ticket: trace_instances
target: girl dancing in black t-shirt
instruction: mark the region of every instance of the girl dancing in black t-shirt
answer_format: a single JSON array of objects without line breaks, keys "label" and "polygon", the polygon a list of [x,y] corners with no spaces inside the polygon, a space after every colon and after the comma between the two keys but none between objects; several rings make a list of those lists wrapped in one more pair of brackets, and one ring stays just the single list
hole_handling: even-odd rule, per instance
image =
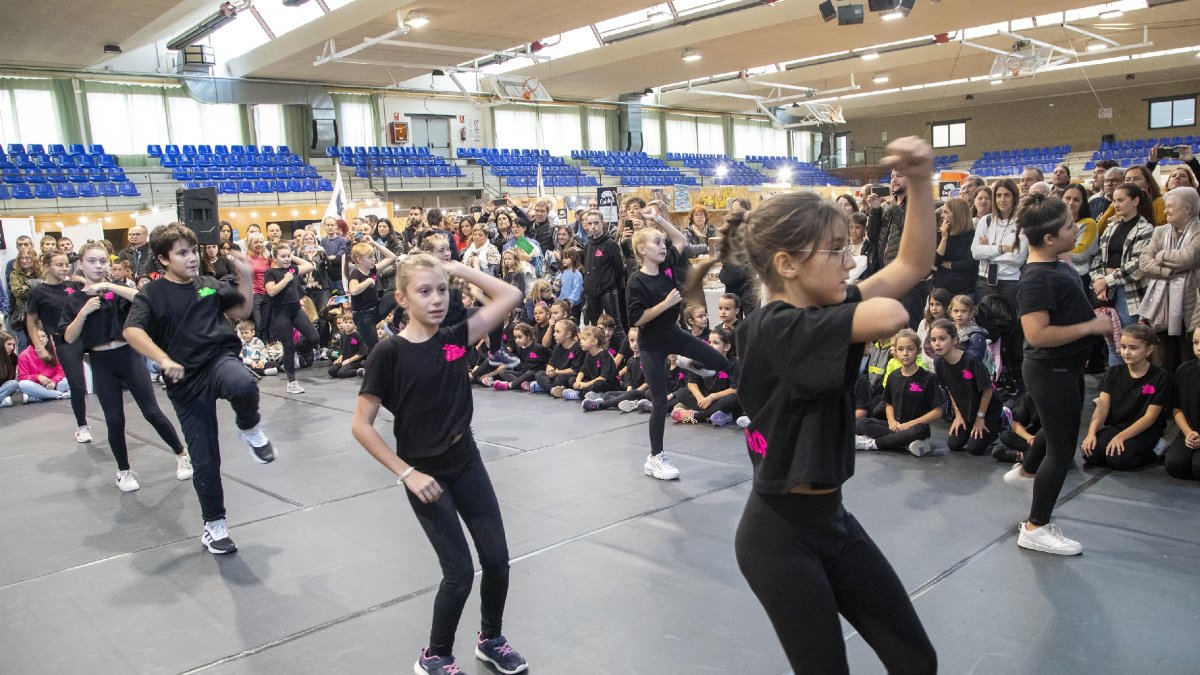
[{"label": "girl dancing in black t-shirt", "polygon": [[[403,331],[374,348],[358,400],[352,427],[353,434],[375,459],[397,475],[417,518],[439,558],[444,577],[435,599],[430,641],[417,660],[415,672],[436,675],[458,672],[452,652],[456,628],[473,583],[474,570],[469,548],[459,520],[465,521],[479,555],[481,568],[481,626],[474,654],[507,674],[523,672],[527,664],[500,633],[508,587],[509,557],[498,501],[470,430],[473,408],[466,355],[471,346],[495,328],[523,300],[519,291],[501,280],[457,262],[442,263],[428,253],[411,254],[398,268],[396,298],[409,319]],[[450,302],[448,273],[480,288],[492,300],[476,312],[452,325],[443,325]],[[397,450],[393,452],[373,425],[381,404],[393,414]]]},{"label": "girl dancing in black t-shirt", "polygon": [[[909,180],[907,218],[896,260],[854,287],[846,283],[854,264],[844,211],[812,193],[776,195],[749,212],[730,215],[723,230],[719,259],[754,272],[768,286],[768,302],[738,324],[736,342],[741,371],[738,396],[752,423],[744,430],[754,471],[753,487],[735,538],[739,567],[770,618],[795,672],[846,673],[848,666],[839,613],[868,641],[890,673],[935,673],[937,656],[896,573],[854,517],[842,507],[840,485],[854,473],[854,409],[852,395],[865,342],[893,335],[910,320],[899,299],[928,274],[933,262],[935,228],[931,198],[931,149],[913,137],[893,142],[887,162]],[[697,285],[707,274],[704,266],[693,275]]]}]

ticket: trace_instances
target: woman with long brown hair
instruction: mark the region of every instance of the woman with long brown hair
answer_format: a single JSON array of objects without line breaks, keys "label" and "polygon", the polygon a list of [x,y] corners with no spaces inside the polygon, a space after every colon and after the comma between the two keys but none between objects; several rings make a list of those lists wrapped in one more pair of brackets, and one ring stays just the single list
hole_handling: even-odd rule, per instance
[{"label": "woman with long brown hair", "polygon": [[971,207],[966,200],[960,197],[953,197],[943,203],[939,227],[933,281],[933,287],[949,290],[952,295],[971,294],[974,290],[978,267],[978,263],[971,254],[971,246],[975,238]]}]

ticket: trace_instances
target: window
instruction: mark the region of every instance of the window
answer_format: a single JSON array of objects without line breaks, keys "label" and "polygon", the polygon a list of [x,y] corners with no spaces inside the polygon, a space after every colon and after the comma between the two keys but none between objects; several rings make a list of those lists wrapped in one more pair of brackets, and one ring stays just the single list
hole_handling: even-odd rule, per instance
[{"label": "window", "polygon": [[836,167],[845,167],[849,165],[849,133],[840,133],[834,135]]},{"label": "window", "polygon": [[378,145],[374,109],[370,98],[362,96],[348,96],[340,100],[335,99],[337,119],[339,124],[339,134],[342,144],[348,146],[362,146],[369,147]]},{"label": "window", "polygon": [[253,106],[253,114],[256,142],[260,145],[287,145],[286,130],[282,105],[261,104]]},{"label": "window", "polygon": [[534,147],[547,149],[551,155],[560,156],[568,155],[573,150],[582,149],[582,130],[578,108],[541,108],[538,113],[540,124],[541,135],[540,142],[522,147]]},{"label": "window", "polygon": [[86,97],[92,142],[104,145],[107,152],[115,154],[143,154],[149,144],[161,144],[169,139],[167,117],[161,90],[148,89],[144,91],[132,91],[127,93],[108,91],[88,92]]},{"label": "window", "polygon": [[495,147],[503,149],[519,149],[530,148],[537,145],[537,115],[535,110],[530,108],[510,109],[497,109],[493,109]]},{"label": "window", "polygon": [[966,145],[966,136],[965,121],[955,121],[953,122],[941,122],[932,124],[932,143],[934,148],[960,147]]},{"label": "window", "polygon": [[11,89],[0,89],[0,142],[2,147],[10,143],[31,143],[46,144],[63,142],[53,93],[48,89],[28,89],[15,87]]},{"label": "window", "polygon": [[592,109],[587,111],[588,131],[588,150],[606,151],[610,149],[608,135],[606,111],[602,110]]},{"label": "window", "polygon": [[660,124],[660,115],[656,112],[647,112],[643,108],[642,123],[642,135],[643,145],[642,150],[651,156],[662,156],[662,144]]},{"label": "window", "polygon": [[174,95],[167,98],[167,107],[171,142],[178,144],[241,144],[243,139],[239,105],[234,104],[203,104],[187,96]]},{"label": "window", "polygon": [[1196,124],[1195,112],[1196,104],[1195,96],[1162,100],[1153,100],[1149,102],[1149,129],[1157,129],[1192,126]]}]

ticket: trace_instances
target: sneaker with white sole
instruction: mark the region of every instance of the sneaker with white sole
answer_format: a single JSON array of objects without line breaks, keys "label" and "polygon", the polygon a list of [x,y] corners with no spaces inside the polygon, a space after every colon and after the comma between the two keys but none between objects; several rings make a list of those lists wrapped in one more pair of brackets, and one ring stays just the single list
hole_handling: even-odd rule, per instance
[{"label": "sneaker with white sole", "polygon": [[581,400],[581,395],[579,391],[574,389],[564,389],[561,393],[562,398],[565,400]]},{"label": "sneaker with white sole", "polygon": [[0,400],[0,408],[12,407],[14,404],[12,396],[7,396]]},{"label": "sneaker with white sole", "polygon": [[643,413],[653,413],[653,402],[649,399],[642,399],[638,401],[637,410]]},{"label": "sneaker with white sole", "polygon": [[1034,482],[1035,476],[1028,476],[1023,472],[1022,465],[1020,462],[1014,464],[1012,468],[1001,477],[1005,483],[1028,490],[1032,489]]},{"label": "sneaker with white sole", "polygon": [[525,384],[529,384],[527,391],[534,393],[545,393],[545,389],[537,382],[536,381],[528,383],[523,383],[523,389]]},{"label": "sneaker with white sole", "polygon": [[292,380],[294,381],[289,381],[286,388],[286,392],[289,394],[301,394],[306,393],[306,391],[299,382]]},{"label": "sneaker with white sole", "polygon": [[562,398],[564,392],[566,388],[563,386],[553,386],[550,391],[551,396],[557,398]]},{"label": "sneaker with white sole", "polygon": [[601,402],[597,399],[585,399],[581,401],[581,406],[583,411],[597,411],[601,409]]},{"label": "sneaker with white sole", "polygon": [[479,383],[484,387],[492,387],[495,381],[494,377],[488,376],[484,376],[480,378]]},{"label": "sneaker with white sole", "polygon": [[137,479],[137,474],[131,470],[117,471],[115,482],[120,491],[125,492],[131,492],[140,489],[140,485]]},{"label": "sneaker with white sole", "polygon": [[617,407],[623,413],[630,413],[638,410],[640,400],[625,400],[618,402]]},{"label": "sneaker with white sole", "polygon": [[709,420],[712,425],[719,427],[723,427],[733,421],[733,416],[724,411],[717,411],[711,415]]},{"label": "sneaker with white sole", "polygon": [[744,415],[738,417],[736,421],[737,426],[743,429],[748,428],[751,422],[750,418]]},{"label": "sneaker with white sole", "polygon": [[676,365],[680,368],[687,370],[705,378],[712,377],[717,374],[715,370],[707,369],[698,364],[692,359],[682,356],[676,356]]},{"label": "sneaker with white sole", "polygon": [[1018,546],[1025,549],[1065,556],[1082,554],[1082,545],[1078,542],[1064,536],[1056,525],[1051,523],[1040,527],[1034,530],[1028,530],[1024,521],[1019,526]]},{"label": "sneaker with white sole", "polygon": [[82,426],[77,429],[75,433],[75,438],[78,443],[89,443],[93,441],[92,435],[88,426]]},{"label": "sneaker with white sole", "polygon": [[207,522],[206,521],[202,535],[202,543],[209,552],[215,554],[225,554],[234,552],[238,549],[229,536],[225,518]]},{"label": "sneaker with white sole", "polygon": [[696,411],[677,406],[671,413],[671,417],[676,423],[693,424],[697,424],[698,422],[696,415]]},{"label": "sneaker with white sole", "polygon": [[271,367],[264,369],[264,375],[269,376],[273,376],[278,374],[278,369],[274,367]]},{"label": "sneaker with white sole", "polygon": [[499,672],[505,675],[514,675],[527,671],[527,662],[518,652],[509,645],[506,639],[502,636],[487,640],[483,639],[481,634],[477,634],[475,654],[478,659],[488,662]]},{"label": "sneaker with white sole", "polygon": [[877,447],[874,439],[868,436],[862,435],[855,435],[855,450],[875,450]]},{"label": "sneaker with white sole", "polygon": [[656,455],[649,455],[644,464],[644,469],[645,475],[652,476],[657,479],[662,480],[674,480],[679,479],[680,473],[676,467],[671,463],[667,457],[665,451]]},{"label": "sneaker with white sole", "polygon": [[496,366],[504,366],[510,368],[516,368],[520,363],[520,359],[514,356],[502,347],[492,352],[489,352],[487,358],[489,365]]},{"label": "sneaker with white sole", "polygon": [[183,481],[190,480],[193,476],[194,471],[191,462],[190,455],[183,454],[181,455],[177,455],[177,465],[176,476],[177,480]]},{"label": "sneaker with white sole", "polygon": [[907,449],[913,455],[917,457],[922,457],[930,453],[930,443],[926,440],[919,439],[908,444]]},{"label": "sneaker with white sole", "polygon": [[239,436],[249,445],[251,457],[257,462],[262,464],[266,464],[275,460],[277,456],[275,451],[266,435],[258,425],[252,429],[248,430],[239,430]]},{"label": "sneaker with white sole", "polygon": [[457,667],[453,655],[443,657],[439,656],[429,656],[427,648],[422,650],[421,654],[414,666],[414,671],[415,675],[465,675],[465,673]]}]

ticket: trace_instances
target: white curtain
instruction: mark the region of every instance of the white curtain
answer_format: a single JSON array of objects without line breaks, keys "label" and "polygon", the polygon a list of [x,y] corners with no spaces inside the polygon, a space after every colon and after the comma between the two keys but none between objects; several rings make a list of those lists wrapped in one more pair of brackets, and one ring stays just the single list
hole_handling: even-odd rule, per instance
[{"label": "white curtain", "polygon": [[666,144],[665,151],[675,153],[697,153],[696,117],[682,117],[668,116],[666,123]]},{"label": "white curtain", "polygon": [[720,118],[696,118],[697,144],[698,152],[704,154],[726,154],[724,132]]},{"label": "white curtain", "polygon": [[737,157],[745,157],[749,155],[768,156],[783,156],[787,155],[786,134],[783,130],[774,129],[769,123],[755,120],[735,119],[733,123],[733,150]]},{"label": "white curtain", "polygon": [[138,92],[128,93],[91,92],[86,95],[92,143],[103,144],[107,152],[117,154],[144,154],[148,144],[160,144],[170,141],[166,112],[161,91],[149,90],[145,93]]},{"label": "white curtain", "polygon": [[582,149],[582,132],[578,108],[543,108],[539,114],[541,130],[541,144],[537,147],[549,150],[550,154],[560,156],[569,155],[572,150]]},{"label": "white curtain", "polygon": [[799,131],[797,132],[792,132],[793,152],[793,157],[804,162],[813,162],[813,138],[811,132]]},{"label": "white curtain", "polygon": [[588,110],[587,113],[589,150],[606,151],[610,150],[608,136],[606,111],[602,110]]},{"label": "white curtain", "polygon": [[643,151],[652,156],[661,156],[663,153],[660,126],[660,119],[658,113],[651,113],[643,112],[642,119],[643,147]]},{"label": "white curtain", "polygon": [[178,144],[221,144],[230,145],[244,143],[239,106],[235,104],[203,104],[189,97],[183,96],[167,96],[167,107],[171,142]]},{"label": "white curtain", "polygon": [[538,146],[537,111],[531,108],[507,109],[497,109],[493,109],[493,119],[495,142],[495,147],[503,149],[530,149]]},{"label": "white curtain", "polygon": [[10,143],[34,143],[43,144],[62,143],[63,139],[52,92],[48,90],[22,89],[15,88],[11,90],[0,89],[0,149],[4,148]]},{"label": "white curtain", "polygon": [[287,136],[282,105],[266,104],[261,104],[253,106],[253,117],[255,129],[255,137],[258,145],[268,145],[272,146],[287,145]]},{"label": "white curtain", "polygon": [[338,102],[336,108],[341,144],[345,146],[377,146],[378,142],[371,99],[367,97],[354,96]]}]

